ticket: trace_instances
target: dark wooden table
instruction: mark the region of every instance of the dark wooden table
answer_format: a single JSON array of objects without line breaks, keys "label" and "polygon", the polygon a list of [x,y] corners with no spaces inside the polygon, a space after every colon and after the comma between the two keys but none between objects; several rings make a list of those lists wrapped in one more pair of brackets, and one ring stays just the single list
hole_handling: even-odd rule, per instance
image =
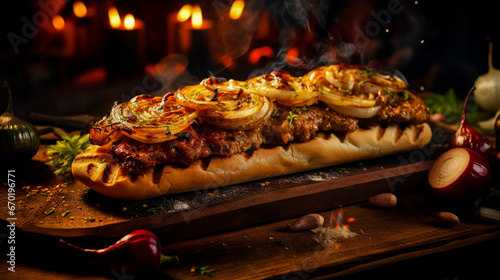
[{"label": "dark wooden table", "polygon": [[[335,214],[342,210],[344,223],[357,235],[324,248],[313,240],[314,234],[310,231],[292,232],[287,229],[287,224],[293,223],[298,216],[257,223],[253,220],[246,226],[245,216],[226,216],[225,224],[236,224],[240,226],[217,233],[210,223],[189,223],[189,219],[185,220],[184,228],[196,232],[196,236],[173,241],[168,233],[163,230],[152,230],[162,241],[164,253],[179,256],[179,264],[169,264],[156,273],[140,276],[130,275],[125,271],[113,270],[104,264],[59,242],[61,237],[75,244],[89,248],[102,248],[117,240],[111,231],[105,236],[59,236],[19,229],[15,230],[15,272],[9,272],[8,254],[10,248],[6,206],[2,205],[2,219],[0,227],[0,279],[209,279],[209,276],[193,275],[191,271],[192,266],[208,266],[216,271],[212,273],[212,279],[361,279],[379,277],[386,279],[479,279],[496,273],[492,279],[498,279],[498,266],[500,262],[500,224],[490,223],[477,219],[470,209],[456,209],[436,200],[429,191],[429,187],[424,181],[398,195],[398,205],[390,209],[377,208],[362,200],[345,205],[341,209],[333,202],[331,208],[320,212],[329,222],[332,210]],[[56,187],[52,193],[42,185],[36,193],[37,201],[26,198],[37,185],[19,191],[17,201],[23,200],[22,209],[30,209],[30,203],[39,203],[40,198],[47,199],[47,205],[61,206],[68,203],[75,207],[66,219],[73,215],[79,220],[78,211],[85,212],[78,204],[86,201],[62,202],[78,185],[63,186],[60,178],[48,178]],[[452,211],[460,217],[461,223],[452,227],[442,225],[432,216],[437,211]],[[36,164],[30,168],[29,180],[40,180],[46,182],[46,176],[35,171],[43,169],[43,165]],[[300,203],[314,205],[304,196],[304,201],[293,200],[293,204],[276,204],[300,208]],[[41,215],[40,224],[50,220],[43,214],[46,209],[39,209],[33,204],[33,211]],[[17,182],[19,188],[30,184],[20,173]],[[267,207],[269,217],[286,209]],[[104,205],[93,205],[93,211],[102,210]],[[57,208],[58,216],[63,209]],[[98,225],[103,221],[94,221]],[[44,196],[39,192],[47,192]]]},{"label": "dark wooden table", "polygon": [[[498,270],[500,225],[483,222],[467,213],[460,213],[461,223],[453,227],[441,226],[431,214],[442,209],[426,191],[400,196],[398,205],[391,209],[378,209],[365,202],[343,207],[344,218],[355,218],[347,225],[358,235],[327,248],[323,248],[313,241],[313,232],[290,232],[285,227],[296,219],[291,219],[171,244],[163,240],[164,253],[178,256],[181,263],[168,265],[156,274],[136,278],[147,279],[163,276],[167,279],[191,279],[190,267],[208,265],[214,270],[213,279],[323,279],[331,277],[354,277],[372,274],[392,279],[416,279],[415,276],[424,276],[428,279],[445,279],[446,275],[486,276]],[[121,279],[127,279],[122,271],[114,271],[105,265],[60,244],[58,237],[44,236],[18,231],[16,235],[16,273],[9,272],[7,261],[0,262],[0,279]],[[109,244],[110,240],[81,239],[68,239],[80,245],[92,247]],[[2,250],[2,260],[6,257],[6,251]],[[330,212],[322,212],[323,216],[329,217]],[[201,280],[207,276],[195,276]],[[5,238],[1,245],[5,249]]]}]

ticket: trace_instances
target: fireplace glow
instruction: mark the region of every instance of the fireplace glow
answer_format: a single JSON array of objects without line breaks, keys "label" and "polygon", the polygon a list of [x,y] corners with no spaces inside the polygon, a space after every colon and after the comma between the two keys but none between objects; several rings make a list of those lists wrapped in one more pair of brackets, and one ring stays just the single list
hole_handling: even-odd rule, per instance
[{"label": "fireplace glow", "polygon": [[85,4],[81,1],[75,1],[73,4],[73,11],[76,16],[80,18],[82,18],[86,16],[87,14],[87,8]]},{"label": "fireplace glow", "polygon": [[177,20],[180,22],[184,22],[188,20],[191,16],[192,6],[189,4],[185,4],[179,11],[177,14]]},{"label": "fireplace glow", "polygon": [[233,3],[230,10],[229,15],[231,19],[236,20],[240,18],[244,8],[245,4],[245,2],[241,0],[237,0],[233,2]]},{"label": "fireplace glow", "polygon": [[193,8],[191,20],[192,27],[195,29],[198,29],[202,27],[203,23],[203,18],[201,9],[199,5],[195,5]]},{"label": "fireplace glow", "polygon": [[125,29],[130,30],[134,29],[135,25],[135,19],[133,15],[131,14],[127,14],[124,18],[124,25]]},{"label": "fireplace glow", "polygon": [[108,10],[108,15],[110,26],[115,29],[120,27],[121,23],[121,21],[120,16],[116,7],[110,7]]}]

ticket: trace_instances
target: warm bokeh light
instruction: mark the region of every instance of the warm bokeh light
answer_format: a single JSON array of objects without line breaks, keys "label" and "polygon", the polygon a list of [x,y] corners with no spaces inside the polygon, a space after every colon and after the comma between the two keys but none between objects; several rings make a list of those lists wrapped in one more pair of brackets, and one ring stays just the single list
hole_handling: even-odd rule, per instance
[{"label": "warm bokeh light", "polygon": [[257,64],[262,57],[270,57],[274,55],[274,52],[272,48],[268,46],[264,46],[264,47],[257,48],[252,50],[249,54],[249,62],[252,64]]},{"label": "warm bokeh light", "polygon": [[191,23],[193,28],[198,29],[202,27],[203,23],[203,18],[201,9],[199,5],[195,5],[192,10]]},{"label": "warm bokeh light", "polygon": [[219,59],[219,60],[225,67],[229,67],[231,66],[233,62],[231,58],[231,57],[226,54],[222,55]]},{"label": "warm bokeh light", "polygon": [[116,7],[110,7],[108,10],[108,15],[110,26],[113,28],[119,28],[121,24],[121,20],[117,9]]},{"label": "warm bokeh light", "polygon": [[299,54],[299,50],[297,47],[293,47],[289,49],[286,54],[286,58],[285,59],[287,64],[295,64],[298,58]]},{"label": "warm bokeh light", "polygon": [[87,8],[83,2],[81,1],[75,1],[73,4],[73,11],[74,13],[77,17],[82,18],[86,16],[87,14]]},{"label": "warm bokeh light", "polygon": [[131,14],[127,14],[124,18],[124,25],[125,29],[130,30],[134,29],[135,25],[135,19],[133,15]]},{"label": "warm bokeh light", "polygon": [[244,10],[245,2],[241,0],[237,0],[233,2],[233,3],[230,10],[229,15],[231,19],[236,20],[240,18],[243,11]]},{"label": "warm bokeh light", "polygon": [[59,15],[57,15],[52,18],[52,23],[55,29],[58,30],[63,30],[65,26],[65,22],[63,18]]},{"label": "warm bokeh light", "polygon": [[190,4],[185,4],[179,11],[177,15],[177,18],[179,22],[183,22],[188,20],[191,15],[192,7]]}]

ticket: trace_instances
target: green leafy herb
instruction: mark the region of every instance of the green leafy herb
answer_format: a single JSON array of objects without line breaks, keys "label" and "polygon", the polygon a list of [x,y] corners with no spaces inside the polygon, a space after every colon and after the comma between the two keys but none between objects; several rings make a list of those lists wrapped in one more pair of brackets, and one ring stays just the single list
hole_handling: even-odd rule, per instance
[{"label": "green leafy herb", "polygon": [[61,213],[62,218],[63,217],[64,217],[70,213],[70,210],[67,210]]},{"label": "green leafy herb", "polygon": [[215,269],[210,269],[210,267],[211,266],[207,265],[202,267],[192,266],[191,268],[191,272],[198,275],[205,275],[211,277],[212,277],[212,273],[216,271]]},{"label": "green leafy herb", "polygon": [[[444,94],[434,94],[430,96],[424,98],[424,103],[429,109],[430,114],[443,114],[445,122],[458,125],[460,123],[464,102],[457,99],[454,89],[450,89]],[[482,131],[477,125],[477,122],[486,119],[490,117],[486,112],[480,110],[474,109],[476,110],[468,110],[467,114],[468,120],[471,126],[475,129]],[[469,108],[473,108],[473,107],[478,105],[476,101],[472,99],[468,103]],[[489,133],[484,131],[482,132]]]},{"label": "green leafy herb", "polygon": [[475,206],[476,210],[479,206],[487,207],[495,209],[500,210],[500,190],[496,188],[492,187],[484,194],[475,201]]},{"label": "green leafy herb", "polygon": [[56,142],[56,144],[48,146],[47,155],[56,155],[46,163],[56,168],[54,172],[57,176],[66,172],[70,169],[74,159],[79,154],[85,151],[91,144],[89,141],[89,134],[81,136],[76,135],[71,137],[67,135],[62,137],[62,140]]}]

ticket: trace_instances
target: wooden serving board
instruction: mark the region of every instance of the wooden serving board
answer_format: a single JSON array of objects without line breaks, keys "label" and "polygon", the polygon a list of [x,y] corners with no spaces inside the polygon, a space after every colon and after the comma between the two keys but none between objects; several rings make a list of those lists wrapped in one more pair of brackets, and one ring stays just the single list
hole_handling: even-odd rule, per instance
[{"label": "wooden serving board", "polygon": [[[33,161],[20,166],[5,167],[3,172],[7,178],[7,169],[15,170],[15,214],[9,216],[6,207],[2,207],[1,219],[15,218],[16,226],[24,231],[48,235],[68,237],[93,236],[102,237],[119,237],[133,230],[141,228],[153,230],[171,241],[179,241],[297,216],[308,213],[323,211],[337,207],[362,201],[375,194],[386,192],[399,194],[427,187],[427,174],[435,158],[444,151],[452,131],[433,125],[433,138],[427,146],[411,152],[289,175],[209,190],[167,196],[141,201],[126,201],[107,198],[91,190],[78,181],[68,183],[66,178],[53,175],[50,168],[44,164],[46,146],[42,147]],[[0,203],[7,206],[7,187],[3,187],[0,194]]]}]

